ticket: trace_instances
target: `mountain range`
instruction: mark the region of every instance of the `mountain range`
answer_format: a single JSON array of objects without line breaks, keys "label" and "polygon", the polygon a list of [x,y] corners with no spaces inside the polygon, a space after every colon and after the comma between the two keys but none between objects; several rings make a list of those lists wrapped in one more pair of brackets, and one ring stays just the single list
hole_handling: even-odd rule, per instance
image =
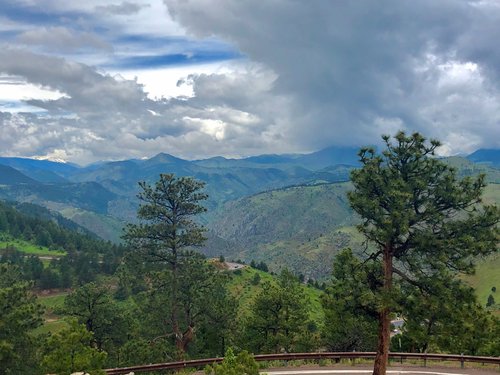
[{"label": "mountain range", "polygon": [[206,189],[210,198],[207,204],[210,211],[214,211],[224,202],[268,190],[286,186],[327,182],[348,181],[350,171],[356,164],[356,148],[331,148],[307,155],[263,155],[241,159],[228,159],[220,157],[202,160],[188,161],[163,153],[157,155],[149,159],[141,160],[136,159],[98,163],[86,167],[42,160],[0,157],[1,181],[0,198],[37,203],[59,211],[68,207],[110,215],[119,219],[129,221],[134,220],[136,209],[135,196],[138,190],[138,180],[155,181],[160,173],[173,173],[179,176],[192,176],[207,183]]},{"label": "mountain range", "polygon": [[[0,199],[37,204],[57,212],[106,240],[119,241],[124,223],[136,220],[138,181],[155,182],[160,173],[173,173],[179,176],[192,176],[205,182],[209,199],[206,203],[209,212],[199,220],[209,228],[207,245],[204,250],[209,255],[224,255],[233,259],[266,261],[275,269],[284,265],[316,278],[325,278],[335,252],[347,245],[361,250],[361,240],[353,228],[356,221],[344,195],[347,190],[350,171],[358,165],[357,149],[332,147],[310,154],[262,155],[239,159],[215,158],[189,161],[164,153],[142,160],[135,159],[97,163],[86,167],[43,160],[0,157]],[[456,168],[462,177],[484,173],[492,186],[490,195],[495,203],[498,198],[500,150],[479,150],[466,157],[451,157],[444,160]]]}]

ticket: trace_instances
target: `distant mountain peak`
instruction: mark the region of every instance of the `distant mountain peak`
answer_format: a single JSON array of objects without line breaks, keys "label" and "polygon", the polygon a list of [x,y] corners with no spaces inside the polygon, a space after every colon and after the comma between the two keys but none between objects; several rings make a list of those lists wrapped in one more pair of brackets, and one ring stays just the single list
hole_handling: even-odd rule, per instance
[{"label": "distant mountain peak", "polygon": [[60,158],[51,158],[40,156],[35,156],[30,159],[32,159],[42,161],[46,161],[63,164],[67,164],[69,163],[65,160]]},{"label": "distant mountain peak", "polygon": [[471,161],[479,163],[485,163],[490,164],[494,166],[500,166],[500,149],[479,149],[467,156],[466,158]]},{"label": "distant mountain peak", "polygon": [[156,163],[170,163],[187,162],[186,160],[179,158],[167,153],[160,153],[144,161],[149,163],[147,164]]},{"label": "distant mountain peak", "polygon": [[303,165],[313,169],[320,169],[339,164],[349,165],[354,166],[359,165],[359,160],[358,155],[359,147],[347,146],[331,146],[318,151],[304,155],[295,160],[302,163]]},{"label": "distant mountain peak", "polygon": [[500,165],[500,149],[496,148],[481,148],[475,151],[471,155],[467,155],[467,159],[477,163],[489,163],[497,165]]},{"label": "distant mountain peak", "polygon": [[17,157],[0,157],[0,164],[4,165],[9,166],[16,169],[28,174],[35,170],[40,171],[49,171],[54,173],[62,177],[66,177],[80,168],[81,167],[72,163],[61,163],[50,160],[42,159],[27,158]]}]

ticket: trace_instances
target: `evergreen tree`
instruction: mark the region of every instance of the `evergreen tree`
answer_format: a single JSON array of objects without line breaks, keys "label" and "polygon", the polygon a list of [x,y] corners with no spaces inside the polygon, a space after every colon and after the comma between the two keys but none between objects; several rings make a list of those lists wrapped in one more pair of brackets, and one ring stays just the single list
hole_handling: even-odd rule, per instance
[{"label": "evergreen tree", "polygon": [[375,375],[385,374],[388,359],[391,312],[396,308],[398,299],[396,283],[407,283],[431,292],[436,280],[451,280],[457,272],[472,272],[473,266],[472,257],[489,254],[497,249],[499,209],[488,205],[477,210],[485,183],[484,177],[458,179],[455,170],[433,156],[439,142],[433,140],[429,143],[418,133],[408,136],[403,132],[399,132],[392,143],[389,136],[383,136],[386,148],[380,156],[371,148],[362,148],[359,154],[362,167],[352,172],[351,177],[354,189],[349,195],[350,204],[363,220],[358,229],[377,249],[370,254],[370,259],[381,262],[383,284],[378,290],[379,336],[374,371]]},{"label": "evergreen tree", "polygon": [[197,352],[204,357],[216,357],[224,355],[228,346],[233,344],[235,335],[237,336],[239,327],[236,320],[238,304],[236,300],[228,290],[227,285],[227,277],[217,272],[216,277],[209,290],[203,314],[200,317],[199,329],[197,335],[198,339],[196,344],[198,348]]},{"label": "evergreen tree", "polygon": [[36,285],[41,289],[46,289],[59,288],[61,285],[61,281],[60,276],[58,272],[51,268],[44,268],[41,273],[39,281]]},{"label": "evergreen tree", "polygon": [[254,285],[258,285],[260,283],[261,279],[260,275],[257,271],[252,279],[251,284]]},{"label": "evergreen tree", "polygon": [[0,208],[0,232],[8,232],[9,230],[9,222],[8,222],[6,213],[2,210]]},{"label": "evergreen tree", "polygon": [[265,282],[252,304],[250,314],[246,323],[246,335],[243,339],[250,349],[256,352],[267,352],[278,353],[282,351],[291,352],[299,350],[310,350],[314,346],[309,317],[309,302],[298,280],[292,273],[285,269],[281,272],[277,283]]},{"label": "evergreen tree", "polygon": [[169,308],[168,315],[164,317],[164,321],[168,321],[168,325],[171,330],[179,356],[183,356],[194,337],[195,321],[185,317],[182,310],[184,301],[193,297],[182,293],[198,293],[198,288],[184,284],[180,281],[190,279],[189,273],[193,271],[192,264],[197,262],[198,255],[192,251],[193,247],[202,245],[205,240],[204,234],[205,230],[192,219],[207,210],[199,203],[208,197],[202,191],[205,184],[188,177],[177,178],[171,174],[161,174],[159,180],[152,186],[144,181],[139,183],[141,190],[138,197],[141,202],[138,213],[141,224],[129,224],[124,237],[132,249],[136,249],[141,259],[151,264],[147,271],[154,276],[155,280],[165,286],[162,290],[164,297],[168,297]]},{"label": "evergreen tree", "polygon": [[376,347],[376,339],[377,315],[375,297],[372,290],[377,287],[378,281],[377,269],[371,264],[364,264],[352,254],[351,249],[345,249],[336,256],[333,264],[332,277],[330,282],[321,298],[325,319],[322,333],[324,345],[331,351],[373,351]]},{"label": "evergreen tree", "polygon": [[127,336],[126,332],[129,324],[126,315],[122,308],[120,308],[112,298],[111,294],[108,287],[91,282],[82,286],[74,291],[65,298],[64,305],[64,310],[67,315],[77,318],[80,324],[84,324],[87,330],[92,333],[93,346],[100,350],[109,347],[108,343],[121,343]]},{"label": "evergreen tree", "polygon": [[35,347],[32,336],[30,334],[32,330],[40,325],[42,321],[41,318],[43,310],[30,290],[31,285],[27,282],[22,280],[20,271],[17,267],[6,264],[0,264],[0,375],[31,374],[37,373],[36,368],[37,368],[36,359],[33,352]]},{"label": "evergreen tree", "polygon": [[490,343],[494,338],[491,333],[495,321],[488,312],[477,303],[473,289],[457,280],[435,280],[432,293],[419,289],[407,284],[402,286],[402,293],[404,300],[400,302],[405,323],[402,328],[405,346],[403,350],[407,351],[428,352],[440,352],[463,353],[470,355],[486,354]]},{"label": "evergreen tree", "polygon": [[106,358],[106,353],[91,347],[90,342],[92,342],[92,333],[86,330],[84,325],[78,324],[76,320],[72,320],[67,328],[49,338],[46,345],[46,353],[43,358],[42,366],[46,372],[61,374],[70,374],[79,371],[87,372],[93,374],[102,374],[101,370]]},{"label": "evergreen tree", "polygon": [[36,256],[29,256],[26,260],[24,268],[24,272],[29,280],[38,280],[43,272],[44,269],[43,264],[40,259]]},{"label": "evergreen tree", "polygon": [[260,270],[265,272],[269,272],[269,270],[267,264],[263,261],[262,260],[256,268]]},{"label": "evergreen tree", "polygon": [[[222,274],[200,254],[194,254],[188,259],[184,259],[181,271],[177,273],[174,281],[174,274],[168,270],[161,272],[149,273],[151,288],[145,293],[138,297],[142,316],[144,316],[143,327],[146,336],[154,343],[165,341],[172,347],[167,351],[174,352],[177,357],[189,354],[205,353],[207,355],[222,355],[232,333],[230,329],[235,316],[235,303],[229,295],[226,288],[227,278]],[[175,335],[175,328],[182,332],[182,342]],[[172,321],[172,315],[173,310],[177,315],[177,321]],[[177,284],[177,291],[172,288],[173,282]]]}]

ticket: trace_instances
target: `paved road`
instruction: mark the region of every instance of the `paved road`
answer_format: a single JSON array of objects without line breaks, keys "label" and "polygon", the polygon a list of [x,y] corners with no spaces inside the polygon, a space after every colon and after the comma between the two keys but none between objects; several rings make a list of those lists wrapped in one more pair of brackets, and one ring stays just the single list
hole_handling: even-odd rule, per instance
[{"label": "paved road", "polygon": [[[310,366],[282,368],[273,368],[261,371],[260,374],[275,375],[339,375],[343,374],[348,375],[370,375],[374,369],[370,366],[359,365],[355,367],[350,366],[348,367],[338,366],[329,368],[325,367]],[[489,369],[468,368],[462,369],[454,367],[448,368],[443,366],[427,367],[421,367],[413,366],[401,367],[391,366],[386,373],[390,375],[499,375],[499,372],[493,367]],[[205,373],[201,371],[197,371],[192,375],[201,375]]]},{"label": "paved road", "polygon": [[[473,369],[445,368],[441,367],[433,369],[431,368],[420,368],[402,367],[400,368],[392,367],[387,370],[387,374],[396,375],[483,375],[498,374],[498,371],[494,370]],[[270,369],[266,371],[262,371],[261,374],[274,375],[327,375],[332,374],[361,375],[372,374],[372,368],[337,368],[326,369],[324,368],[306,368]]]},{"label": "paved road", "polygon": [[[273,371],[263,372],[260,374],[273,375],[314,375],[337,374],[348,374],[353,375],[358,374],[362,375],[367,374],[371,374],[373,370],[340,370],[297,370],[291,371],[287,370],[283,371]],[[463,375],[468,374],[467,372],[463,373],[451,372],[424,371],[406,370],[388,370],[386,374],[404,375],[446,375]]]}]

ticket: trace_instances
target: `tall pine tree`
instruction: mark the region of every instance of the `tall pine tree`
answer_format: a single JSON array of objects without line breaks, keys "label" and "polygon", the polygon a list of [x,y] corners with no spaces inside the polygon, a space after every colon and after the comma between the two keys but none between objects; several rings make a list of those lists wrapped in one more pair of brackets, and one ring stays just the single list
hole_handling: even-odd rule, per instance
[{"label": "tall pine tree", "polygon": [[454,279],[457,272],[469,272],[473,270],[475,257],[497,251],[499,212],[497,207],[488,206],[478,207],[485,184],[484,177],[458,179],[455,170],[433,156],[440,142],[433,140],[429,142],[419,133],[408,136],[403,132],[398,132],[392,143],[389,136],[382,137],[387,148],[379,155],[371,148],[362,148],[359,154],[362,167],[352,172],[351,178],[355,189],[349,194],[350,205],[363,219],[359,229],[369,242],[374,243],[376,250],[370,254],[370,259],[381,262],[383,281],[378,291],[378,308],[379,320],[377,353],[373,374],[378,375],[385,374],[388,360],[391,314],[396,305],[398,289],[396,283],[407,283],[432,294],[433,284],[438,280],[441,284]]},{"label": "tall pine tree", "polygon": [[141,202],[137,215],[140,220],[140,224],[128,224],[124,238],[132,248],[138,252],[141,260],[150,264],[147,270],[158,289],[168,301],[168,315],[165,319],[168,323],[169,336],[175,337],[175,344],[179,357],[183,357],[189,344],[194,339],[195,320],[190,318],[184,320],[185,310],[184,301],[194,296],[185,296],[186,290],[193,291],[198,290],[194,286],[181,283],[194,273],[192,266],[199,261],[199,254],[193,252],[192,248],[203,244],[205,240],[204,233],[205,229],[194,221],[194,217],[206,211],[200,203],[208,197],[202,191],[204,183],[188,177],[177,178],[172,174],[161,174],[159,179],[153,186],[145,182],[139,182],[141,190],[138,197]]}]

